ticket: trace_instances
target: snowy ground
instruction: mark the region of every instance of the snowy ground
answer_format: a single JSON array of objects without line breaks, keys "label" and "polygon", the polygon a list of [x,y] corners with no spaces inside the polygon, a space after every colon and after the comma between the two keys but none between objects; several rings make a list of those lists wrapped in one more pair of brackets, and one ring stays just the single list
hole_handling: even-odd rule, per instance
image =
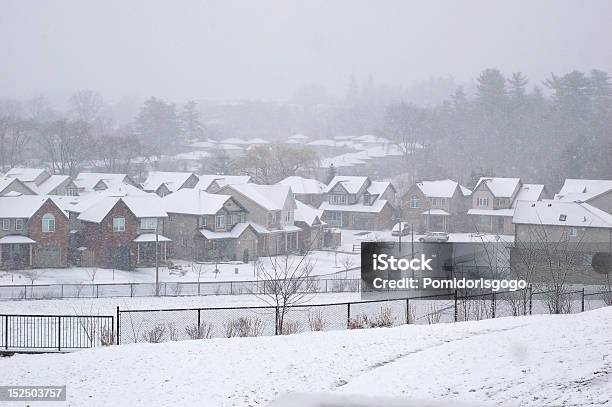
[{"label": "snowy ground", "polygon": [[280,337],[241,338],[126,345],[82,351],[63,355],[21,355],[0,359],[4,385],[31,384],[67,385],[68,405],[75,406],[127,405],[132,406],[251,406],[262,405],[292,392],[379,396],[466,403],[470,405],[561,406],[612,406],[612,325],[602,322],[612,320],[612,307],[574,315],[518,317],[473,322],[424,326],[406,326],[355,331],[314,332]]},{"label": "snowy ground", "polygon": [[[155,269],[151,267],[147,268],[138,268],[132,271],[92,268],[74,268],[46,269],[40,269],[34,270],[38,277],[33,284],[56,284],[121,283],[138,283],[145,282],[149,283],[155,281]],[[201,270],[198,266],[192,267],[192,262],[175,260],[174,263],[181,266],[181,270],[171,270],[166,267],[160,267],[160,282],[175,282],[179,281],[190,282],[198,281],[198,269],[200,276],[200,281],[225,281],[252,280],[256,279],[253,262],[245,263],[240,261],[225,263],[207,263],[202,265]],[[326,251],[316,251],[309,254],[308,258],[313,262],[313,275],[326,275],[343,272],[345,263],[353,267],[358,267],[360,263],[359,254],[336,254]],[[0,271],[0,285],[18,285],[31,284],[29,277],[32,271],[26,270],[12,272]],[[300,256],[290,256],[290,262],[300,262]],[[263,258],[259,259],[265,264],[270,264],[270,258]],[[213,272],[217,266],[219,273]],[[95,276],[91,276],[95,270]]]}]

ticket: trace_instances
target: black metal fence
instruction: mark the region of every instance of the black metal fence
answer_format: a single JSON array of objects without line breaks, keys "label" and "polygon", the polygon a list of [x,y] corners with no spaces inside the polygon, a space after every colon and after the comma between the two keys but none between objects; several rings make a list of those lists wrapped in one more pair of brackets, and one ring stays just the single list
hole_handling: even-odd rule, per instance
[{"label": "black metal fence", "polygon": [[[97,284],[58,284],[36,285],[6,285],[0,286],[0,300],[47,299],[76,298],[146,297],[155,296],[159,292],[160,296],[176,297],[181,296],[226,295],[257,294],[265,294],[267,289],[273,281],[261,280],[257,281],[217,281],[195,282],[160,282],[158,291],[155,283],[119,283]],[[361,279],[345,279],[339,278],[329,279],[313,278],[312,284],[308,283],[308,289],[316,293],[359,292],[361,287]]]},{"label": "black metal fence", "polygon": [[83,316],[61,315],[20,315],[0,314],[0,351],[20,351],[29,350],[64,351],[110,345],[116,343],[114,316]]},{"label": "black metal fence", "polygon": [[516,316],[532,314],[579,312],[612,304],[607,297],[610,293],[586,293],[582,290],[554,294],[550,291],[537,292],[528,289],[524,290],[471,295],[449,294],[393,299],[376,299],[367,301],[319,304],[313,305],[307,304],[284,307],[265,306],[243,307],[170,309],[146,310],[122,310],[117,307],[118,344],[224,337],[242,337],[289,334],[308,331],[321,331],[395,326],[405,324],[429,324],[486,319],[507,316]]}]

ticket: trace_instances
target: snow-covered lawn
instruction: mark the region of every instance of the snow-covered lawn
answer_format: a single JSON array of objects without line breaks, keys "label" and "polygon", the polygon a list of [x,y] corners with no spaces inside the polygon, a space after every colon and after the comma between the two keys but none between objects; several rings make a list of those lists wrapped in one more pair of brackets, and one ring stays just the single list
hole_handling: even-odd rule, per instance
[{"label": "snow-covered lawn", "polygon": [[[85,268],[72,267],[74,268],[46,269],[32,270],[38,275],[34,284],[54,284],[123,283],[150,283],[155,281],[155,267],[137,268],[132,271],[126,271],[107,269]],[[223,263],[207,263],[202,265],[201,269],[197,266],[192,268],[192,263],[187,261],[175,260],[174,263],[181,266],[181,270],[173,270],[166,267],[159,267],[160,281],[165,282],[175,282],[179,281],[190,282],[198,281],[198,273],[201,282],[210,281],[224,281],[255,280],[256,278],[253,262],[245,263],[240,261]],[[326,251],[314,251],[307,256],[313,263],[313,275],[327,275],[344,271],[345,258],[350,258],[350,264],[354,267],[359,266],[360,262],[359,254],[337,254]],[[0,285],[23,285],[32,283],[29,277],[32,271],[22,270],[12,272],[0,271]],[[296,265],[302,257],[291,255],[289,261]],[[270,264],[271,259],[263,256],[260,260],[265,264]],[[214,272],[216,266],[220,273]],[[91,276],[95,269],[95,276]],[[340,276],[344,278],[344,273]]]},{"label": "snow-covered lawn", "polygon": [[82,351],[70,354],[22,355],[0,359],[4,385],[67,385],[68,406],[105,406],[109,405],[142,406],[248,406],[263,405],[291,392],[312,393],[327,392],[338,395],[362,395],[466,402],[470,405],[563,406],[612,405],[612,324],[612,307],[574,315],[518,317],[473,322],[424,326],[406,326],[355,331],[312,332],[280,337],[241,338],[126,345]]}]

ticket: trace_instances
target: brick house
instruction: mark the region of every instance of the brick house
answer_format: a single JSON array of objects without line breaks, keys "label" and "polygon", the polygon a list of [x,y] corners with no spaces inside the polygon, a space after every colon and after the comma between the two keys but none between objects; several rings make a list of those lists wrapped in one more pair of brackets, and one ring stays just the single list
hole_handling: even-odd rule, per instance
[{"label": "brick house", "polygon": [[323,246],[325,234],[325,229],[326,223],[322,221],[322,211],[306,204],[300,201],[296,200],[296,208],[294,216],[294,224],[301,229],[298,235],[298,246],[301,252],[306,252],[312,250],[320,250]]},{"label": "brick house", "polygon": [[445,179],[446,180],[425,181],[417,182],[402,196],[401,203],[402,221],[414,226],[415,233],[423,233],[433,231],[454,232],[467,231],[467,211],[471,203],[471,191],[453,180]]},{"label": "brick house", "polygon": [[66,267],[68,263],[68,245],[69,225],[67,216],[49,196],[21,195],[0,197],[0,266],[4,269],[10,269],[52,267]]},{"label": "brick house", "polygon": [[191,189],[182,189],[163,198],[162,203],[165,210],[168,214],[165,230],[166,235],[172,240],[171,251],[173,258],[201,261],[218,260],[241,260],[245,261],[257,257],[257,247],[258,235],[254,227],[246,221],[248,211],[230,195],[211,194],[201,190]]},{"label": "brick house", "polygon": [[322,218],[329,226],[348,229],[380,230],[389,229],[393,226],[395,215],[394,205],[396,190],[390,182],[372,181],[367,177],[359,176],[335,176],[327,186],[325,193],[325,200],[319,208],[323,211]]},{"label": "brick house", "polygon": [[545,188],[540,184],[523,184],[519,178],[497,178],[484,177],[479,179],[472,193],[472,208],[468,210],[473,230],[480,233],[489,233],[514,235],[514,227],[512,220],[517,203],[521,201],[537,201],[543,199]]},{"label": "brick house", "polygon": [[76,216],[78,223],[77,236],[74,249],[79,252],[78,263],[84,266],[95,266],[107,268],[130,269],[136,266],[143,266],[155,264],[155,249],[157,245],[158,259],[163,262],[167,257],[167,246],[170,241],[164,234],[164,221],[168,216],[163,209],[160,198],[152,193],[147,195],[114,197],[110,196],[104,196],[94,202],[80,208],[72,208],[71,212],[82,210]]},{"label": "brick house", "polygon": [[301,229],[294,224],[294,213],[297,206],[290,187],[282,185],[261,185],[249,183],[248,184],[228,185],[219,190],[218,194],[231,195],[248,213],[247,220],[258,233],[258,247],[257,251],[259,256],[270,256],[282,254],[298,250],[299,234]]}]

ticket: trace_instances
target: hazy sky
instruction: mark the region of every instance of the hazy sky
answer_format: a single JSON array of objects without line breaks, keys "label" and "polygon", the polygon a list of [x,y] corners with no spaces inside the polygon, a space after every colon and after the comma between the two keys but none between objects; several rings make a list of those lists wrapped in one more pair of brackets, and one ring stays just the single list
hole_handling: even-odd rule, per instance
[{"label": "hazy sky", "polygon": [[487,67],[497,67],[508,73],[519,70],[538,80],[553,72],[563,73],[574,69],[587,70],[595,67],[612,72],[612,1],[516,1],[418,1],[294,0],[220,1],[84,0],[0,0],[0,96],[24,98],[42,94],[64,94],[83,88],[99,90],[107,100],[127,95],[166,97],[178,101],[188,99],[289,98],[300,85],[317,82],[337,94],[344,93],[352,71],[360,79],[372,74],[376,81],[402,85],[436,76],[453,76],[460,82],[468,80]]}]

